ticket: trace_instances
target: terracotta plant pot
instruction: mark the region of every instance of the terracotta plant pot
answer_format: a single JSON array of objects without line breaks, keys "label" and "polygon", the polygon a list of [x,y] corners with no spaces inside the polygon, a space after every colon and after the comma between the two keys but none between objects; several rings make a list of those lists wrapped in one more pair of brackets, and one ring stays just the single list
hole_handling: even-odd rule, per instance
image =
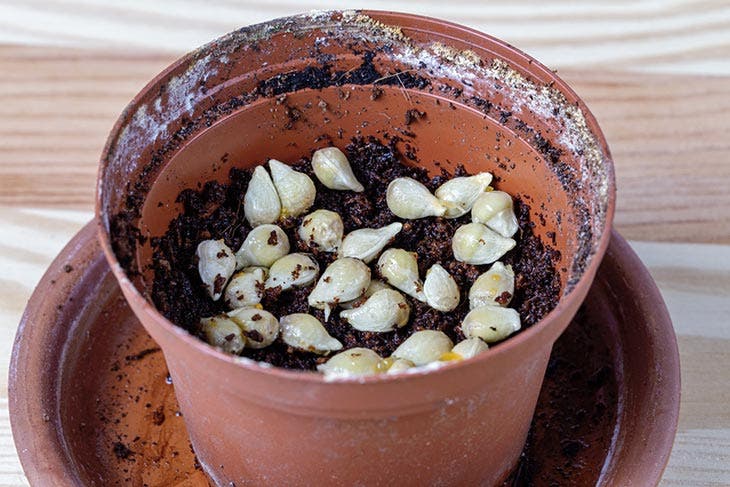
[{"label": "terracotta plant pot", "polygon": [[[113,129],[101,161],[97,206],[102,246],[129,303],[148,331],[162,347],[199,463],[218,485],[389,484],[494,484],[504,478],[516,464],[528,430],[552,345],[568,324],[588,290],[609,240],[615,193],[611,157],[597,123],[576,94],[548,69],[501,41],[457,25],[413,15],[382,12],[329,12],[281,19],[236,31],[186,56],[153,80],[131,103]],[[558,266],[563,293],[558,306],[539,323],[472,360],[455,363],[430,372],[329,382],[320,375],[274,368],[221,353],[165,319],[146,298],[152,282],[150,237],[161,235],[181,208],[175,199],[180,190],[211,180],[226,181],[230,166],[246,167],[271,158],[292,162],[329,143],[344,147],[355,135],[386,137],[386,133],[401,138],[397,146],[430,170],[462,162],[472,171],[489,170],[499,177],[501,188],[529,202],[536,234],[560,251]],[[410,109],[425,112],[414,124],[406,114]]]}]

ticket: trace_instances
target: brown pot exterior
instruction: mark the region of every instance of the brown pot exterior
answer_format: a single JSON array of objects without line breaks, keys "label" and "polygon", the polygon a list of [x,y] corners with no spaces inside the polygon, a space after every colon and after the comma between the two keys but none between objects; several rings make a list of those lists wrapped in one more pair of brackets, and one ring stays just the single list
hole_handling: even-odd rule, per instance
[{"label": "brown pot exterior", "polygon": [[[164,352],[194,448],[203,467],[219,485],[404,484],[497,484],[515,466],[529,427],[552,344],[569,323],[586,294],[608,243],[614,207],[614,184],[610,155],[596,122],[576,95],[551,71],[502,42],[460,26],[416,16],[383,12],[345,13],[334,12],[284,19],[235,32],[187,56],[152,81],[132,102],[112,131],[101,165],[97,206],[102,246],[131,307]],[[209,179],[225,180],[228,162],[245,160],[249,166],[270,157],[290,162],[332,143],[342,146],[355,134],[382,136],[385,132],[401,134],[400,148],[416,146],[419,163],[436,172],[435,160],[448,167],[462,161],[471,170],[493,170],[506,191],[529,198],[538,236],[556,230],[555,247],[561,252],[560,271],[564,294],[557,308],[539,323],[476,358],[426,372],[329,382],[319,375],[276,369],[222,354],[164,319],[144,296],[151,277],[144,264],[151,258],[150,244],[138,239],[131,252],[112,249],[111,236],[124,227],[115,217],[131,199],[142,206],[134,221],[143,236],[159,235],[180,209],[174,200],[179,191]],[[363,64],[363,48],[389,46],[376,54],[374,67],[383,73],[416,73],[431,82],[426,88],[404,74],[376,96],[371,83],[305,87],[292,81],[280,94],[275,87],[263,96],[260,81],[282,73],[304,73],[309,66],[322,62],[338,67],[340,79]],[[422,59],[434,50],[446,58],[442,65],[408,65],[414,58]],[[428,114],[414,126],[403,122],[403,112],[414,107]],[[120,264],[130,261],[141,273],[131,281]],[[505,62],[483,72],[491,58]],[[489,152],[501,154],[501,161],[484,157]]]},{"label": "brown pot exterior", "polygon": [[[487,363],[467,362],[455,372],[451,368],[386,380],[328,383],[321,380],[300,380],[271,376],[211,354],[190,354],[173,335],[151,333],[163,350],[198,460],[218,485],[245,480],[253,485],[488,485],[497,484],[515,466],[528,431],[553,342],[557,335],[543,337],[539,344],[526,343],[508,353],[499,353]],[[554,326],[561,332],[567,324],[560,320]],[[134,313],[145,312],[133,304]],[[160,330],[146,323],[147,330]],[[565,318],[575,313],[566,309]]]}]

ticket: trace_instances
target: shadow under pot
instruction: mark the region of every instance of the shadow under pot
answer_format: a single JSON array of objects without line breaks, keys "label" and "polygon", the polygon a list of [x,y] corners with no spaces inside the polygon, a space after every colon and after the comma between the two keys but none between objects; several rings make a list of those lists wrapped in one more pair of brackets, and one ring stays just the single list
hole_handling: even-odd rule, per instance
[{"label": "shadow under pot", "polygon": [[[198,460],[217,485],[392,484],[494,485],[504,479],[516,465],[528,431],[552,346],[570,321],[585,296],[608,243],[615,199],[613,168],[608,149],[596,121],[576,94],[550,70],[503,42],[461,26],[414,15],[367,11],[318,13],[275,20],[235,31],[184,57],[153,80],[130,104],[112,130],[100,165],[97,207],[102,246],[125,296],[142,323],[163,350]],[[198,192],[209,180],[228,185],[231,168],[248,169],[271,158],[290,163],[311,157],[314,150],[333,145],[343,149],[356,137],[375,140],[402,155],[404,163],[426,169],[432,177],[463,164],[468,173],[491,172],[501,189],[520,200],[531,235],[551,252],[557,305],[532,326],[474,358],[412,373],[331,380],[318,373],[280,368],[223,353],[165,318],[151,301],[154,284],[154,245],[184,209],[178,194],[187,188]]]}]

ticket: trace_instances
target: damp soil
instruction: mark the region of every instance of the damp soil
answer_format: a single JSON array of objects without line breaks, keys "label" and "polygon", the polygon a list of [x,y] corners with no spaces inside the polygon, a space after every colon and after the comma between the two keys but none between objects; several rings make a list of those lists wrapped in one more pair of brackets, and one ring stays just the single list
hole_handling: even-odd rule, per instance
[{"label": "damp soil", "polygon": [[[464,338],[459,326],[468,311],[468,290],[479,275],[489,269],[489,265],[475,266],[456,261],[451,250],[451,239],[457,227],[469,221],[469,215],[455,219],[431,217],[415,220],[404,220],[393,215],[387,207],[385,191],[389,182],[398,177],[408,176],[420,181],[432,191],[448,179],[469,174],[463,167],[431,177],[423,169],[404,164],[404,156],[398,152],[396,137],[386,140],[356,138],[345,148],[354,172],[366,190],[360,193],[331,190],[321,185],[312,172],[310,161],[304,158],[294,164],[295,169],[311,175],[318,193],[312,209],[324,208],[337,212],[342,217],[345,233],[363,227],[380,227],[399,220],[404,226],[390,246],[417,252],[421,276],[432,264],[439,263],[454,277],[462,292],[461,304],[452,312],[439,312],[417,300],[407,297],[412,307],[411,318],[406,326],[389,333],[360,332],[354,329],[334,311],[325,325],[330,334],[342,342],[345,349],[362,345],[388,357],[413,331],[427,329],[442,330],[456,342]],[[199,277],[195,252],[199,241],[222,238],[233,249],[238,249],[251,229],[243,217],[242,201],[252,172],[235,168],[230,171],[228,183],[208,182],[199,190],[186,189],[177,196],[184,211],[172,221],[165,235],[152,240],[154,277],[152,299],[159,310],[174,323],[198,335],[200,318],[226,311],[223,301],[214,302],[208,295]],[[518,199],[515,203],[520,229],[515,237],[518,245],[501,260],[513,266],[516,274],[515,293],[510,305],[520,313],[524,330],[536,323],[556,305],[560,294],[560,282],[555,266],[560,254],[534,234],[528,206]],[[312,370],[325,359],[314,354],[294,350],[279,340],[267,348],[243,350],[244,356],[285,368]],[[281,292],[279,288],[267,290],[261,304],[277,317],[292,313],[309,312],[324,322],[323,311],[308,308],[307,299],[313,285]],[[292,251],[311,252],[323,270],[336,258],[335,254],[317,251],[299,238],[296,231],[303,216],[280,223],[291,243]],[[377,275],[372,262],[373,276]]]},{"label": "damp soil", "polygon": [[611,350],[611,340],[595,317],[582,305],[571,324],[556,342],[549,361],[532,424],[518,466],[504,483],[502,487],[546,486],[551,487],[576,487],[596,484],[610,447],[617,416],[618,390],[617,374],[615,368],[615,350]]}]

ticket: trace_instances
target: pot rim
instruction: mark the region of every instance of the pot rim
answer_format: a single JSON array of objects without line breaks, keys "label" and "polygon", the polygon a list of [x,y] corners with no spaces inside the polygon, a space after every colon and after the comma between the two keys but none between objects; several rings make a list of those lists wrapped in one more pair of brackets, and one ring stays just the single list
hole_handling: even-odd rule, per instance
[{"label": "pot rim", "polygon": [[479,38],[483,44],[499,48],[510,62],[527,65],[549,77],[559,91],[577,99],[587,123],[604,153],[607,187],[607,205],[603,228],[595,251],[591,253],[586,266],[578,281],[568,293],[561,295],[555,308],[535,324],[493,347],[488,352],[466,360],[447,362],[436,368],[425,366],[403,374],[379,374],[363,376],[327,378],[322,374],[310,371],[292,370],[261,363],[247,358],[230,355],[201,340],[167,319],[145,298],[131,281],[117,259],[111,245],[111,235],[104,223],[102,212],[102,176],[108,164],[110,152],[124,125],[137,109],[141,100],[180,67],[188,64],[201,52],[242,30],[260,28],[269,25],[277,25],[288,20],[341,14],[347,10],[328,10],[290,16],[248,26],[220,37],[182,56],[153,78],[127,105],[113,126],[103,149],[98,171],[95,210],[98,229],[97,235],[106,258],[127,299],[135,301],[148,320],[155,323],[159,329],[174,340],[180,340],[198,352],[252,372],[270,376],[275,379],[335,386],[356,383],[366,384],[389,383],[395,381],[404,381],[422,376],[460,371],[465,368],[479,367],[496,357],[512,353],[516,349],[527,346],[532,342],[541,343],[540,335],[551,343],[559,336],[550,336],[547,329],[563,311],[577,305],[576,301],[583,299],[599,266],[606,251],[611,237],[616,198],[615,176],[613,160],[604,135],[594,116],[579,96],[557,74],[529,55],[502,40],[468,27],[456,23],[422,15],[389,11],[357,9],[356,13],[377,18],[387,17],[395,19],[416,21],[423,26],[439,26],[450,34],[466,34]]}]

